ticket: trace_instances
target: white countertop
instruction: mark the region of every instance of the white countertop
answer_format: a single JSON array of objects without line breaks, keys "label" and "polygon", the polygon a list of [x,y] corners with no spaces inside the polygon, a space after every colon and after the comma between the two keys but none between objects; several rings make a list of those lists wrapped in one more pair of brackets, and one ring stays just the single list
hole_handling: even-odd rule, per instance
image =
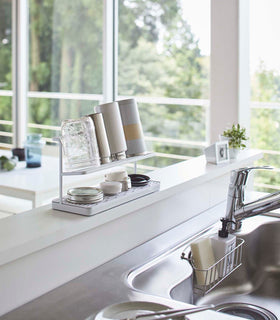
[{"label": "white countertop", "polygon": [[[58,197],[59,191],[59,159],[56,157],[42,155],[42,163],[41,167],[35,168],[26,168],[26,162],[22,161],[18,163],[14,170],[10,171],[0,171],[0,194],[4,195],[33,201],[33,207],[38,207],[47,203],[53,198]],[[105,170],[86,175],[64,176],[63,183],[64,192],[71,187],[78,186],[90,186],[102,180]],[[12,152],[5,150],[1,150],[0,154],[11,158]]]},{"label": "white countertop", "polygon": [[[35,168],[26,168],[26,162],[24,161],[19,162],[13,171],[0,171],[0,186],[6,188],[23,190],[32,193],[42,193],[47,192],[50,190],[55,190],[56,194],[58,194],[59,175],[59,163],[57,157],[46,156],[42,156],[42,163],[41,167]],[[0,155],[11,156],[11,152],[9,151],[1,150]],[[65,179],[65,184],[71,184],[75,178],[69,176],[69,179]],[[81,176],[76,178],[81,180]]]},{"label": "white countertop", "polygon": [[[0,185],[7,188],[16,188],[24,190],[31,192],[37,193],[46,191],[54,188],[58,188],[58,159],[54,157],[44,156],[42,158],[42,166],[37,168],[26,168],[26,161],[19,162],[13,171],[0,171]],[[11,152],[7,151],[1,150],[0,155],[11,156]]]},{"label": "white countertop", "polygon": [[[181,243],[198,232],[202,228],[211,225],[216,222],[221,213],[224,209],[225,203],[211,209],[168,231],[98,267],[78,277],[26,304],[2,316],[0,320],[18,320],[27,319],[34,320],[65,319],[69,320],[80,319],[94,320],[97,313],[102,309],[110,305],[127,301],[146,301],[160,303],[173,308],[181,308],[194,307],[189,304],[170,299],[164,294],[167,288],[162,288],[162,294],[155,294],[135,289],[126,284],[126,278],[129,272],[149,261],[159,255],[165,252],[167,248],[173,248],[175,244]],[[207,311],[187,317],[192,320],[241,319],[240,318],[212,311]],[[180,267],[185,267],[183,263]]]},{"label": "white countertop", "polygon": [[[261,155],[260,151],[247,150],[240,153],[239,158],[231,163],[222,165],[206,164],[204,156],[199,157],[157,170],[149,174],[153,179],[161,181],[161,186],[160,191],[132,201],[97,215],[90,217],[86,217],[50,209],[51,205],[40,207],[24,213],[2,219],[0,223],[0,265],[19,258],[86,231],[92,229],[128,214],[173,195],[181,190],[190,188],[208,181],[232,170],[243,166],[249,160],[253,161],[259,159]],[[45,180],[40,183],[47,183]]]}]

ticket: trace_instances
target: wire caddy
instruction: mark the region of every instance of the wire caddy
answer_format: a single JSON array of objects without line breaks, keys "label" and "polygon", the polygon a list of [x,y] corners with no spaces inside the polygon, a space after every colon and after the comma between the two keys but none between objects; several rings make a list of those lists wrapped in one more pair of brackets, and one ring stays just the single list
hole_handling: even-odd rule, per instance
[{"label": "wire caddy", "polygon": [[214,264],[206,269],[200,269],[195,266],[195,262],[192,256],[190,246],[189,246],[182,252],[181,259],[187,260],[190,264],[194,271],[194,277],[193,281],[194,293],[200,296],[204,296],[212,290],[225,279],[233,272],[242,265],[242,249],[244,242],[244,240],[240,238],[236,238],[236,244],[235,248],[230,251]]}]

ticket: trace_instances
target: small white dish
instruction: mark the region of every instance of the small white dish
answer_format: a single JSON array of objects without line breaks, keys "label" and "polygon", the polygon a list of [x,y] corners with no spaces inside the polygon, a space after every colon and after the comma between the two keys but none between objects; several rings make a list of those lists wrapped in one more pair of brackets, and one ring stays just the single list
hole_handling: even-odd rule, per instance
[{"label": "small white dish", "polygon": [[100,183],[100,187],[105,195],[114,195],[120,193],[122,189],[122,183],[117,181],[105,181]]},{"label": "small white dish", "polygon": [[127,178],[128,175],[126,170],[121,170],[119,171],[114,171],[110,172],[105,175],[105,180],[108,181],[122,181],[126,178]]},{"label": "small white dish", "polygon": [[[118,180],[118,183],[119,181],[122,185],[122,190],[121,188],[122,193],[124,191],[128,191],[131,187],[131,180],[129,176],[126,177],[122,180]],[[105,179],[105,182],[114,182],[111,180]]]}]

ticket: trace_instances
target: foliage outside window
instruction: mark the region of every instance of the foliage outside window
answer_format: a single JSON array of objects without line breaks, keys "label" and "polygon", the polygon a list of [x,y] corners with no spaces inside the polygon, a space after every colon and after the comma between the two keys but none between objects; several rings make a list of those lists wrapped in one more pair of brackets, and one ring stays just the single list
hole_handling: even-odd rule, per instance
[{"label": "foliage outside window", "polygon": [[[183,1],[127,0],[119,2],[119,21],[118,92],[120,96],[183,98],[196,99],[209,99],[209,56],[202,54],[199,45],[199,40],[193,32],[190,23],[183,17]],[[183,105],[156,103],[139,103],[140,112],[146,136],[163,138],[163,142],[153,142],[153,148],[156,152],[194,156],[201,154],[202,150],[202,145],[198,148],[185,147],[171,143],[165,142],[164,138],[175,139],[183,141],[206,142],[206,112],[205,107],[195,105]],[[171,164],[170,159],[161,159],[161,164],[157,163],[155,166]]]},{"label": "foliage outside window", "polygon": [[[175,98],[173,104],[153,100],[139,103],[140,112],[143,125],[149,147],[160,153],[180,155],[178,159],[165,157],[150,164],[156,166],[164,166],[183,159],[188,156],[200,155],[206,140],[206,107],[196,103],[196,99],[209,100],[209,56],[202,53],[200,47],[200,39],[193,30],[190,23],[184,14],[186,3],[190,8],[193,1],[155,0],[119,0],[118,67],[118,96],[170,98]],[[49,129],[51,125],[59,127],[62,119],[75,118],[92,112],[93,106],[101,102],[64,98],[40,97],[40,93],[70,93],[102,95],[102,63],[104,51],[102,45],[103,31],[103,0],[29,0],[29,123],[34,125],[28,130],[43,133],[44,137],[50,138],[58,133]],[[6,47],[4,51],[1,46],[0,55],[5,58],[0,60],[0,69],[7,85],[11,90],[11,48]],[[0,107],[1,119],[11,118],[11,97],[3,97],[0,92]],[[1,4],[6,8],[2,12],[11,25],[11,1],[0,0]],[[176,103],[177,99],[194,99],[193,105]],[[189,146],[185,141],[190,141],[194,146]],[[163,139],[154,142],[153,138]],[[206,3],[210,0],[200,0]],[[49,126],[45,129],[39,126]],[[204,27],[210,29],[209,25]]]},{"label": "foliage outside window", "polygon": [[[272,171],[257,171],[256,176],[255,183],[257,190],[269,192],[279,190],[280,182],[280,143],[279,145],[280,137],[280,68],[279,60],[280,48],[277,41],[278,31],[280,26],[278,16],[280,5],[279,1],[275,0],[270,0],[268,7],[266,1],[262,0],[257,0],[251,3],[251,29],[250,33],[251,41],[251,106],[251,126],[250,135],[251,147],[263,150],[264,154],[263,159],[259,161],[259,165],[270,165],[276,168]],[[262,27],[259,26],[259,21],[262,21]]]},{"label": "foliage outside window", "polygon": [[[39,92],[88,93],[102,94],[102,20],[103,2],[98,0],[87,0],[83,1],[75,0],[30,0],[29,18],[30,22],[30,44],[29,91]],[[29,99],[29,121],[38,124],[60,125],[61,120],[69,118],[75,118],[92,112],[92,103],[76,100],[54,99],[40,99]],[[45,135],[50,133],[46,131]]]}]

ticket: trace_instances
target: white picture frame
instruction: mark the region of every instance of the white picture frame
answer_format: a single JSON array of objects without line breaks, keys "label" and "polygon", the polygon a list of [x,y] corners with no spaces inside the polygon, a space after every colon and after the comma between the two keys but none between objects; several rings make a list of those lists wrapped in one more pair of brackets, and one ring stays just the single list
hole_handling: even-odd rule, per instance
[{"label": "white picture frame", "polygon": [[227,163],[230,161],[229,152],[229,146],[228,141],[219,141],[215,143],[204,149],[204,153],[206,158],[206,161],[209,163],[220,164]]}]

